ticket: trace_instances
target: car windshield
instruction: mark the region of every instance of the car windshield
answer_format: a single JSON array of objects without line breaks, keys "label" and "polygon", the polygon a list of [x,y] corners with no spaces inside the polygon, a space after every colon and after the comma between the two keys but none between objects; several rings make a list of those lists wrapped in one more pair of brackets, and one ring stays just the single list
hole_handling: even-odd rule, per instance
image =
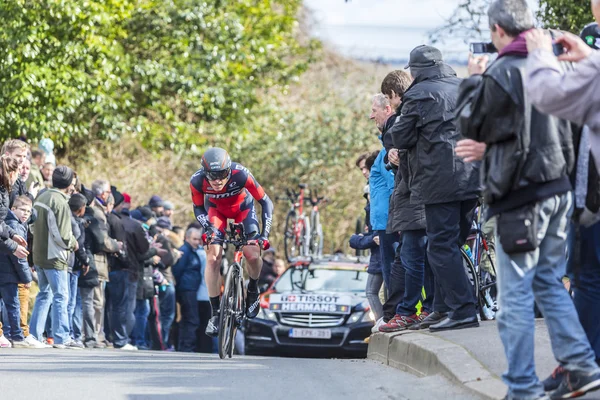
[{"label": "car windshield", "polygon": [[286,270],[274,285],[277,292],[308,292],[317,291],[340,292],[364,292],[366,287],[367,273],[364,271],[360,271],[333,269],[299,269],[291,268]]}]

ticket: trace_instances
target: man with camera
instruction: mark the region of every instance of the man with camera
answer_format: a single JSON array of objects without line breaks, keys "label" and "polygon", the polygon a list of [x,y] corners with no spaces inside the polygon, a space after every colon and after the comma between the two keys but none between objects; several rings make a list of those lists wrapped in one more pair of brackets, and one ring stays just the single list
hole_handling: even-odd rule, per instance
[{"label": "man with camera", "polygon": [[528,53],[524,34],[534,27],[533,16],[525,0],[494,0],[488,10],[492,41],[499,52],[498,59],[487,69],[487,57],[471,57],[469,61],[470,78],[462,82],[457,111],[463,134],[469,138],[487,145],[483,163],[484,197],[489,207],[489,216],[497,216],[498,303],[498,328],[508,362],[508,369],[502,377],[509,388],[507,399],[546,399],[543,386],[536,375],[534,361],[534,298],[544,314],[555,356],[569,373],[550,398],[565,398],[600,387],[600,370],[595,363],[595,356],[577,318],[573,304],[562,284],[565,268],[567,230],[573,204],[568,174],[574,163],[572,128],[568,122],[539,112],[525,93],[524,82]]}]

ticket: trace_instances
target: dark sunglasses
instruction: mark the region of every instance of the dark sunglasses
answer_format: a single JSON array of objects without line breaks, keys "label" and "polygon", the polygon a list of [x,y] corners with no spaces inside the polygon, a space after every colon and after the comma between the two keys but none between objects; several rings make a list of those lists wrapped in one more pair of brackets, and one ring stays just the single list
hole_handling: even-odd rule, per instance
[{"label": "dark sunglasses", "polygon": [[230,169],[225,169],[227,170],[215,171],[207,171],[206,174],[207,178],[212,181],[217,180],[222,180],[228,177],[230,173]]}]

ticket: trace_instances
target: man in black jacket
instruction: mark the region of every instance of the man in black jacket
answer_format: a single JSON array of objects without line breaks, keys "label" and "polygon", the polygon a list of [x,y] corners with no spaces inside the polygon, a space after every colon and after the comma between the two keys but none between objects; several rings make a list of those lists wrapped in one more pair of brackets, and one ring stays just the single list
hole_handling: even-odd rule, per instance
[{"label": "man in black jacket", "polygon": [[[389,162],[395,167],[391,170],[395,173],[394,191],[390,200],[387,233],[402,233],[402,242],[400,252],[401,271],[404,275],[404,286],[396,289],[401,292],[399,296],[390,295],[397,298],[392,312],[396,315],[385,324],[379,327],[379,331],[386,332],[401,331],[419,323],[425,319],[431,311],[433,299],[433,281],[431,277],[431,273],[427,274],[428,278],[425,282],[426,254],[427,241],[424,204],[419,203],[411,204],[410,199],[411,194],[408,185],[408,168],[407,151],[390,148],[388,152]],[[389,99],[392,106],[396,112],[393,121],[401,114],[402,97],[413,81],[408,73],[402,70],[397,70],[389,73],[384,79],[381,85],[381,91]],[[427,297],[422,304],[421,313],[417,316],[417,306],[422,296],[424,286]]]},{"label": "man in black jacket", "polygon": [[478,326],[476,311],[476,298],[465,272],[459,246],[463,245],[469,232],[473,213],[479,191],[478,169],[472,164],[466,164],[454,154],[455,143],[462,137],[455,127],[454,112],[460,80],[452,68],[443,62],[441,52],[434,47],[422,45],[411,51],[409,65],[414,81],[403,97],[401,112],[391,131],[395,147],[407,151],[408,186],[411,204],[424,204],[428,242],[427,257],[436,279],[434,312],[421,323],[422,327],[429,326],[431,330],[444,330]]},{"label": "man in black jacket", "polygon": [[136,298],[139,275],[146,257],[150,258],[156,254],[156,250],[150,252],[150,244],[140,223],[121,213],[124,197],[115,189],[111,190],[115,199],[115,208],[108,218],[108,222],[115,231],[123,230],[116,235],[122,235],[124,240],[123,250],[109,259],[111,268],[109,285],[110,289],[110,300],[112,304],[112,329],[115,348],[125,350],[136,350],[135,346],[131,345],[129,338],[135,323],[134,311],[136,306]]},{"label": "man in black jacket", "polygon": [[[538,112],[524,93],[523,84],[528,53],[524,34],[534,27],[533,16],[525,0],[495,0],[490,6],[488,13],[493,43],[499,51],[498,59],[486,70],[487,59],[483,57],[470,58],[469,71],[472,76],[462,84],[458,112],[463,132],[469,138],[487,145],[484,161],[484,195],[491,215],[497,215],[498,307],[498,328],[508,361],[508,369],[503,378],[509,388],[508,398],[543,398],[545,390],[557,389],[549,395],[551,399],[568,398],[600,387],[600,370],[595,362],[595,356],[577,317],[572,301],[561,282],[565,273],[566,237],[573,203],[568,175],[574,160],[571,125],[566,121]],[[562,381],[555,384],[542,385],[535,373],[534,354],[534,298],[545,317],[555,357],[567,372]]]}]

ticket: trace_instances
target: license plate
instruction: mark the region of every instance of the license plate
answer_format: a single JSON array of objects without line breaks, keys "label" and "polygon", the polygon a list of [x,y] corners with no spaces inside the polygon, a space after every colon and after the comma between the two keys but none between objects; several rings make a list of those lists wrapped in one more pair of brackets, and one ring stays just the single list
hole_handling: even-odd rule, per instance
[{"label": "license plate", "polygon": [[289,331],[289,337],[294,338],[322,339],[331,339],[331,329],[308,329],[294,328]]}]

